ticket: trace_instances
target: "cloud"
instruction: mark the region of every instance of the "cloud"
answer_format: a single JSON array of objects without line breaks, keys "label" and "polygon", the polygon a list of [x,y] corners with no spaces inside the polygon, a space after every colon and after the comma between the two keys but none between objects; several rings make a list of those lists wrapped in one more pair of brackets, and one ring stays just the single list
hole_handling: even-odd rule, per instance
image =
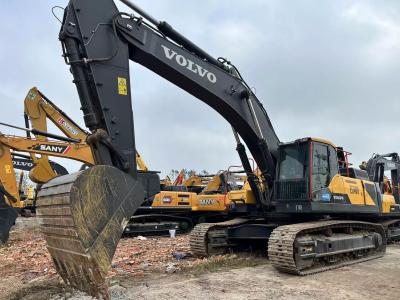
[{"label": "cloud", "polygon": [[400,50],[400,24],[397,19],[396,19],[384,12],[378,10],[370,5],[366,4],[354,3],[349,8],[344,11],[344,16],[355,22],[355,26],[365,26],[370,27],[373,36],[365,50],[366,59],[368,59],[369,63],[382,64],[385,68],[394,58],[398,57],[398,53]]},{"label": "cloud", "polygon": [[[281,140],[287,141],[306,136],[325,137],[354,153],[353,161],[357,164],[375,152],[398,151],[397,119],[400,111],[400,84],[399,17],[400,5],[398,1],[274,1],[205,0],[200,6],[198,1],[162,0],[136,0],[138,4],[156,18],[167,21],[183,34],[214,56],[225,56],[238,66],[249,85],[255,88],[258,97],[264,104]],[[137,147],[150,167],[167,174],[171,169],[185,168],[216,171],[239,162],[230,125],[208,106],[142,67],[132,64],[131,73]],[[44,1],[7,1],[0,12],[1,27],[0,72],[1,121],[22,125],[22,101],[29,87],[36,85],[75,120],[83,126],[78,96],[67,67],[63,62],[58,37],[59,24],[50,13],[51,3]],[[62,161],[72,171],[77,169],[77,164]],[[130,11],[124,5],[118,4],[121,10]],[[58,1],[58,5],[65,6],[68,1]]]}]

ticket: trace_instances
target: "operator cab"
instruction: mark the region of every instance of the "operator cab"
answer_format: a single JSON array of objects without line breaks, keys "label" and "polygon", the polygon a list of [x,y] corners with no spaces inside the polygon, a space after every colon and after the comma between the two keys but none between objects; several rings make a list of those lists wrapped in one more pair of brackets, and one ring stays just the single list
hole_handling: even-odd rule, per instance
[{"label": "operator cab", "polygon": [[[348,160],[350,153],[326,140],[314,138],[303,138],[290,143],[280,144],[275,187],[274,201],[277,212],[304,213],[310,212],[323,214],[338,213],[350,214],[356,211],[368,213],[378,213],[382,210],[383,194],[378,183],[370,181],[366,171],[352,168]],[[393,201],[389,198],[387,205],[389,211]]]},{"label": "operator cab", "polygon": [[339,168],[338,157],[335,146],[331,143],[327,141],[318,139],[305,138],[290,143],[282,144],[279,148],[279,157],[277,167],[276,200],[310,200],[320,196],[321,192],[328,186],[333,177],[339,173]]}]

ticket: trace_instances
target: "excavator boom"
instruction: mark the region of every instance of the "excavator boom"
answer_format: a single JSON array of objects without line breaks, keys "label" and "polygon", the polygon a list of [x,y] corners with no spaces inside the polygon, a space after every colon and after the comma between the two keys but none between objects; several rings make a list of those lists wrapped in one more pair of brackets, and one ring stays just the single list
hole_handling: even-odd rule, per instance
[{"label": "excavator boom", "polygon": [[[65,61],[70,67],[79,96],[86,126],[92,131],[87,140],[92,149],[95,166],[74,176],[61,177],[45,185],[39,194],[38,211],[41,216],[46,239],[57,269],[65,281],[96,296],[104,285],[106,272],[125,224],[143,201],[143,190],[137,179],[134,132],[129,67],[129,59],[142,65],[203,101],[221,114],[244,140],[257,163],[268,185],[272,185],[275,174],[275,163],[279,142],[265,109],[235,68],[225,60],[216,60],[173,29],[166,22],[145,21],[139,16],[119,12],[113,0],[84,1],[80,0],[71,0],[66,8],[59,37],[61,42]],[[80,257],[70,258],[70,252],[64,248],[65,241],[70,241],[70,232],[74,232],[74,244],[79,245],[74,251]],[[93,215],[88,212],[102,201],[107,213]],[[258,203],[268,203],[254,184],[254,193]],[[59,229],[67,222],[71,227],[65,235]],[[101,197],[93,197],[98,187],[102,187]],[[69,200],[59,203],[60,191]],[[112,185],[106,171],[114,174]],[[97,223],[94,229],[81,232],[82,228],[88,228]],[[77,274],[87,280],[76,280]],[[129,1],[123,2],[138,10]],[[80,197],[70,196],[77,191]],[[99,274],[91,278],[89,274]],[[119,186],[118,190],[109,187]],[[246,160],[246,154],[240,156]],[[92,182],[90,178],[98,178]]]},{"label": "excavator boom", "polygon": [[[24,113],[27,125],[30,122],[32,128],[46,133],[48,128],[47,121],[48,119],[69,138],[77,139],[84,143],[90,133],[83,129],[53,102],[34,86],[29,91],[24,101]],[[148,171],[148,168],[145,162],[138,152],[136,151],[137,168],[142,171]],[[37,136],[38,139],[45,141],[48,139],[43,136]]]}]

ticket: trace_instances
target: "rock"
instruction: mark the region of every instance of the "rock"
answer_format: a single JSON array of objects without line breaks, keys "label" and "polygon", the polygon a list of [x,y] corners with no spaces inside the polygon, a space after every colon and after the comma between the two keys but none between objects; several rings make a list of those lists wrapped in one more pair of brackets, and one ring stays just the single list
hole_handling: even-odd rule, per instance
[{"label": "rock", "polygon": [[141,263],[141,268],[144,269],[148,269],[150,265],[151,267],[151,264],[150,263],[145,261],[146,262]]},{"label": "rock", "polygon": [[111,296],[111,299],[127,299],[127,289],[119,285],[116,285],[109,288],[109,292]]},{"label": "rock", "polygon": [[175,251],[171,253],[173,254],[172,255],[175,259],[179,260],[187,258],[192,257],[192,254],[189,252],[182,252]]},{"label": "rock", "polygon": [[147,238],[143,236],[137,236],[136,239],[139,240],[147,240]]},{"label": "rock", "polygon": [[174,273],[180,270],[180,268],[176,267],[176,265],[171,263],[167,265],[166,268],[166,272],[170,274]]}]

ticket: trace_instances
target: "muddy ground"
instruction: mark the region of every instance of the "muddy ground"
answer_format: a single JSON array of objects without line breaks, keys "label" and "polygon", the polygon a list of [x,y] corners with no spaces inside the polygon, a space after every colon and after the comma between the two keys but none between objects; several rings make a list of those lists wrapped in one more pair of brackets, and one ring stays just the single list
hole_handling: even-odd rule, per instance
[{"label": "muddy ground", "polygon": [[[400,299],[400,245],[389,246],[385,257],[356,265],[305,277],[297,277],[280,273],[273,269],[266,258],[253,254],[237,255],[233,254],[200,260],[192,258],[178,260],[172,256],[172,252],[183,254],[188,252],[187,237],[182,236],[175,239],[166,238],[130,239],[123,239],[118,248],[109,276],[111,299],[233,299]],[[64,285],[51,266],[50,258],[44,248],[44,242],[37,230],[35,219],[31,218],[20,221],[11,235],[10,244],[0,249],[0,299],[49,299],[56,300],[67,299],[74,300],[91,298]]]}]

